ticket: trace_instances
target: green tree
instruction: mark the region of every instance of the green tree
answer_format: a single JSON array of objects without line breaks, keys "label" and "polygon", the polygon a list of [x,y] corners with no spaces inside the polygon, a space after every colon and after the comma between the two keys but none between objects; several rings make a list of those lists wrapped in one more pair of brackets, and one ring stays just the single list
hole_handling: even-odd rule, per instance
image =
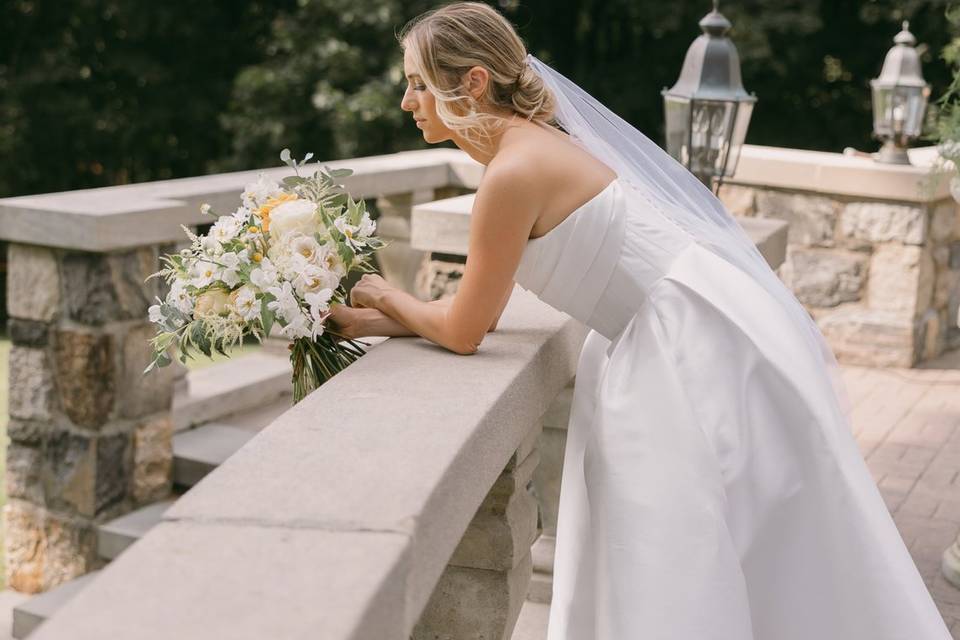
[{"label": "green tree", "polygon": [[229,147],[227,133],[219,127],[218,116],[226,107],[237,70],[260,61],[275,12],[292,7],[293,0],[215,0],[209,3],[183,0],[149,3],[126,0],[73,0],[67,3],[14,0],[0,4],[0,195],[17,195],[203,174],[210,160],[223,155]]},{"label": "green tree", "polygon": [[300,0],[297,9],[276,19],[264,62],[247,68],[237,76],[231,103],[221,122],[232,138],[232,153],[218,166],[224,169],[274,165],[278,148],[289,147],[299,153],[313,151],[322,160],[371,155],[425,146],[419,132],[399,106],[405,82],[402,57],[395,35],[407,20],[433,6],[434,2],[389,0]]}]

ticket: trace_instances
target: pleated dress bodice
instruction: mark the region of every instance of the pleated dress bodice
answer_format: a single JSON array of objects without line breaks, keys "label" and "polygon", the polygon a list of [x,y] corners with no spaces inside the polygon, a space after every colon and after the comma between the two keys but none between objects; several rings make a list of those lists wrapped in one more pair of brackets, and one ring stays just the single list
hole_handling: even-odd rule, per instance
[{"label": "pleated dress bodice", "polygon": [[625,179],[618,177],[545,234],[528,241],[514,277],[516,283],[556,309],[563,311],[609,339],[615,338],[626,326],[655,285],[667,272],[673,261],[693,239],[663,215],[658,205]]}]

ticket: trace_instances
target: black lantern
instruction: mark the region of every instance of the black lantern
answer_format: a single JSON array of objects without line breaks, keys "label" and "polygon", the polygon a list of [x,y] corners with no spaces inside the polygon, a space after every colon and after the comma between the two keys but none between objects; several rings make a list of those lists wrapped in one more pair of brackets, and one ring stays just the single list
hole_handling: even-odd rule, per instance
[{"label": "black lantern", "polygon": [[908,28],[910,24],[904,20],[902,30],[894,38],[895,46],[888,51],[879,77],[871,81],[874,117],[874,136],[884,141],[884,146],[873,157],[878,162],[898,164],[910,164],[906,149],[910,140],[920,135],[930,90],[922,75],[919,56],[915,48],[916,40]]},{"label": "black lantern", "polygon": [[710,188],[715,177],[718,181],[734,173],[746,134],[756,97],[746,92],[742,84],[739,59],[734,43],[726,35],[732,24],[718,11],[718,0],[713,1],[713,10],[698,23],[704,33],[696,39],[688,49],[678,81],[673,87],[662,91],[665,109],[667,151]]}]

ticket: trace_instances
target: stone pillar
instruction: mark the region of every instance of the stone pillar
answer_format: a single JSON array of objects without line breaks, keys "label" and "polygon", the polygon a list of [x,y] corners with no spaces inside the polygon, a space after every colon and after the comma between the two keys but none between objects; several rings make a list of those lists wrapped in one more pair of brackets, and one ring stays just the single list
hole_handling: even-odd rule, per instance
[{"label": "stone pillar", "polygon": [[8,252],[7,298],[12,345],[9,362],[9,415],[6,484],[9,500],[4,509],[6,576],[9,587],[31,593],[43,591],[102,565],[96,551],[96,525],[139,506],[167,496],[171,488],[172,426],[170,415],[174,382],[183,367],[177,363],[142,376],[152,354],[148,340],[155,333],[147,318],[147,308],[165,285],[160,279],[143,280],[160,267],[157,246],[107,253],[90,253],[11,243]]},{"label": "stone pillar", "polygon": [[539,458],[537,443],[542,429],[538,424],[530,432],[509,460],[504,470],[494,483],[453,553],[412,633],[411,640],[510,640],[527,591],[532,572],[531,545],[541,531],[537,502],[529,489]]},{"label": "stone pillar", "polygon": [[411,192],[380,197],[376,199],[375,203],[380,215],[377,221],[377,235],[388,241],[389,245],[378,251],[377,256],[383,277],[388,281],[415,296],[415,282],[416,274],[424,253],[410,248],[410,227],[411,209],[413,205],[434,200],[434,189],[420,189]]}]

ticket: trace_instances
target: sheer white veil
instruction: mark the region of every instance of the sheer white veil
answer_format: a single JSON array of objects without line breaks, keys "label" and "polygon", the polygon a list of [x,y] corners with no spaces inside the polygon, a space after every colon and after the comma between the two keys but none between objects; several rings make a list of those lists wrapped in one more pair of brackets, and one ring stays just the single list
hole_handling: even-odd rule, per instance
[{"label": "sheer white veil", "polygon": [[639,190],[659,204],[665,216],[688,233],[696,242],[745,272],[767,291],[785,309],[792,325],[781,330],[798,334],[811,352],[817,354],[822,365],[823,381],[832,386],[838,401],[837,409],[848,415],[850,408],[837,362],[818,326],[794,295],[770,267],[754,244],[718,198],[701,181],[661,148],[566,77],[529,53],[525,61],[540,77],[555,99],[557,121],[575,142],[615,171],[621,181]]}]

